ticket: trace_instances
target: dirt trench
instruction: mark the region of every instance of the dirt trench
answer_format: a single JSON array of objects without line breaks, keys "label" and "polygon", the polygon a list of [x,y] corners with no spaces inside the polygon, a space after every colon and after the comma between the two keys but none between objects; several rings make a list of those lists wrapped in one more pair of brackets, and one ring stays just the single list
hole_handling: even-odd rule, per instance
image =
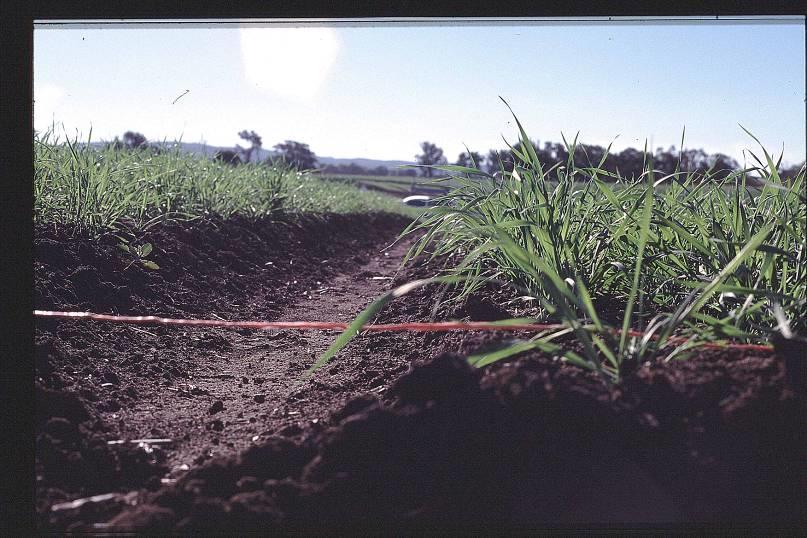
[{"label": "dirt trench", "polygon": [[[123,439],[139,439],[157,436],[172,439],[164,461],[170,470],[167,481],[181,476],[189,469],[210,458],[235,454],[275,434],[293,438],[309,426],[327,427],[330,412],[359,391],[377,391],[385,389],[382,379],[375,382],[371,367],[358,380],[340,364],[328,367],[312,381],[318,390],[312,391],[304,374],[339,334],[332,331],[209,331],[174,328],[162,338],[192,342],[207,349],[206,358],[183,378],[140,398],[142,404],[129,408],[124,408],[103,418],[118,422],[118,431]],[[351,270],[308,283],[308,288],[300,292],[296,300],[272,317],[279,321],[350,321],[371,301],[388,290],[408,242],[403,242],[381,253],[382,243],[366,252],[357,252],[359,264]],[[374,353],[372,359],[377,370],[405,370],[405,364],[398,359]],[[258,295],[267,290],[255,290]]]},{"label": "dirt trench", "polygon": [[[371,341],[356,341],[309,383],[303,375],[339,333],[331,331],[268,331],[139,326],[38,319],[36,336],[38,433],[37,484],[39,511],[44,514],[75,499],[140,487],[154,489],[173,482],[211,458],[235,455],[273,435],[294,438],[306,430],[319,430],[329,426],[330,413],[359,392],[382,393],[388,376],[404,371],[408,360],[390,351],[401,335],[386,335]],[[410,240],[391,245],[408,220],[391,215],[351,217],[325,216],[320,219],[298,219],[266,225],[235,222],[200,227],[196,230],[166,229],[139,238],[140,243],[152,242],[161,271],[151,271],[119,254],[114,241],[73,239],[64,231],[39,230],[36,248],[37,308],[183,317],[301,321],[351,321],[368,303],[389,289]]]}]

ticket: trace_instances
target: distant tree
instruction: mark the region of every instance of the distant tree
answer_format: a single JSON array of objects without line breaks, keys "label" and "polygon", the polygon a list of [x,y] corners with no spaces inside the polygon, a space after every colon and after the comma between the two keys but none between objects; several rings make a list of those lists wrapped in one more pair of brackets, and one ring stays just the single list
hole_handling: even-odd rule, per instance
[{"label": "distant tree", "polygon": [[338,165],[339,173],[350,175],[367,175],[369,171],[354,162],[349,162],[351,163]]},{"label": "distant tree", "polygon": [[214,160],[226,163],[232,165],[236,165],[242,162],[238,152],[231,150],[221,150],[216,152],[213,156]]},{"label": "distant tree", "polygon": [[[518,141],[512,148],[519,153],[527,155],[527,151],[522,141]],[[514,157],[515,157],[513,151],[509,150],[503,150],[499,152],[502,154],[506,153]],[[536,148],[535,144],[533,144],[533,148]]]},{"label": "distant tree", "polygon": [[254,131],[241,130],[238,134],[240,138],[250,143],[250,148],[243,148],[238,145],[236,146],[241,153],[245,155],[245,162],[251,162],[251,157],[253,152],[260,149],[262,145],[262,138]]},{"label": "distant tree", "polygon": [[474,151],[468,152],[467,151],[459,154],[458,158],[455,164],[461,166],[481,169],[484,159],[484,157],[479,153]]},{"label": "distant tree", "polygon": [[729,176],[733,172],[739,168],[739,164],[732,158],[721,153],[717,153],[709,156],[708,160],[707,160],[709,168],[717,179],[723,179]]},{"label": "distant tree", "polygon": [[557,163],[561,164],[566,163],[569,156],[568,150],[564,144],[558,143],[552,143],[551,146],[551,151],[554,156],[553,160]]},{"label": "distant tree", "polygon": [[116,135],[113,141],[107,144],[107,147],[119,150],[124,149],[146,148],[148,145],[146,137],[140,133],[131,131],[128,131],[124,133],[122,142]]},{"label": "distant tree", "polygon": [[503,168],[507,172],[512,172],[514,167],[514,159],[512,154],[509,149],[502,150],[489,150],[487,157],[486,171],[491,174],[498,172]]},{"label": "distant tree", "polygon": [[416,177],[417,173],[416,169],[412,168],[397,168],[390,174],[394,176],[405,177]]},{"label": "distant tree", "polygon": [[787,183],[792,182],[797,175],[805,168],[805,163],[804,161],[799,164],[795,164],[791,166],[787,167],[780,167],[778,172],[781,178]]},{"label": "distant tree", "polygon": [[147,146],[147,140],[145,136],[138,132],[128,131],[123,134],[123,142],[124,146],[128,149],[132,149],[139,148]]},{"label": "distant tree", "polygon": [[275,145],[274,148],[278,153],[279,158],[299,170],[308,170],[317,167],[317,159],[315,154],[310,150],[308,145],[296,141],[286,140],[286,142]]},{"label": "distant tree", "polygon": [[389,175],[389,169],[382,165],[380,165],[376,167],[369,171],[371,176],[372,175],[381,176],[385,176]]},{"label": "distant tree", "polygon": [[500,157],[498,151],[494,150],[489,150],[486,160],[486,170],[489,174],[493,174],[500,171]]},{"label": "distant tree", "polygon": [[709,156],[703,149],[692,149],[681,152],[681,170],[688,172],[694,172],[702,174],[709,168]]},{"label": "distant tree", "polygon": [[645,157],[644,153],[634,148],[627,148],[616,155],[616,160],[615,167],[621,177],[626,179],[637,178],[644,172],[644,163]]},{"label": "distant tree", "polygon": [[[434,144],[427,141],[425,141],[420,144],[423,153],[415,156],[419,165],[428,166],[442,165],[448,163],[443,153],[443,150]],[[434,176],[434,169],[430,168],[423,168],[423,175],[430,178]]]},{"label": "distant tree", "polygon": [[552,163],[555,161],[556,157],[553,150],[554,146],[550,141],[545,141],[543,149],[538,149],[539,157],[547,163]]},{"label": "distant tree", "polygon": [[576,166],[582,167],[587,165],[587,161],[584,146],[579,143],[574,147],[574,161]]},{"label": "distant tree", "polygon": [[[665,150],[661,147],[656,148],[655,152],[628,148],[619,153],[607,152],[603,146],[578,143],[574,149],[574,161],[577,167],[596,167],[602,162],[602,167],[608,174],[600,174],[599,178],[604,181],[613,181],[612,175],[618,174],[625,179],[639,178],[650,164],[656,172],[656,179],[674,173],[680,162],[680,170],[684,172],[692,172],[702,177],[708,170],[715,179],[723,179],[740,168],[738,164],[733,158],[721,153],[707,154],[703,149],[692,149],[681,152],[672,146]],[[464,152],[459,155],[456,164],[469,167],[472,155],[478,164],[484,160],[483,169],[493,175],[502,169],[506,172],[512,172],[516,159],[515,152],[525,154],[525,149],[522,143],[518,142],[510,149],[490,150],[485,158],[474,152]],[[537,140],[530,143],[545,172],[550,171],[550,176],[556,178],[560,167],[565,167],[569,157],[568,148],[563,144],[545,141],[542,148]],[[780,176],[794,178],[805,165],[802,163],[780,170]]]},{"label": "distant tree", "polygon": [[674,173],[678,160],[677,154],[675,146],[671,146],[665,151],[662,147],[657,148],[654,158],[654,168],[660,171],[666,175]]},{"label": "distant tree", "polygon": [[580,147],[584,155],[583,160],[578,163],[580,165],[593,167],[597,167],[605,154],[605,148],[598,145],[587,145],[581,144]]},{"label": "distant tree", "polygon": [[559,144],[554,144],[551,142],[545,142],[543,148],[539,147],[538,143],[535,144],[535,150],[539,160],[546,171],[550,170],[554,166],[565,162],[567,156],[565,151],[565,147]]}]

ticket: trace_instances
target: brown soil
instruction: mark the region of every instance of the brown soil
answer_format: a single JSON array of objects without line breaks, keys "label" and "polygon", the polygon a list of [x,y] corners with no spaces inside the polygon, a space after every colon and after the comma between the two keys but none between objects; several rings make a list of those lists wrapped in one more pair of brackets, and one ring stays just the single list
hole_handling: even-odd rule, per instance
[{"label": "brown soil", "polygon": [[[618,387],[609,388],[588,373],[535,352],[479,370],[470,369],[462,355],[513,335],[460,333],[446,335],[385,333],[360,336],[309,380],[302,375],[336,336],[325,331],[262,331],[114,325],[110,323],[38,319],[36,333],[37,507],[40,531],[302,531],[360,529],[526,529],[588,525],[630,526],[675,524],[784,527],[807,524],[804,389],[794,385],[782,355],[711,351],[677,363],[640,365]],[[112,237],[96,241],[69,238],[68,231],[38,228],[36,238],[36,308],[203,318],[348,321],[373,299],[395,284],[431,274],[422,263],[395,274],[407,241],[381,252],[407,223],[400,216],[329,216],[258,223],[235,221],[157,228],[138,240],[155,245],[151,258],[161,269],[149,270],[124,255]],[[503,305],[500,293],[487,291],[458,306],[444,305],[435,316],[487,320],[518,314]],[[378,321],[429,320],[439,289],[432,285],[393,303]],[[71,509],[65,502],[114,492]],[[130,443],[138,439],[162,439],[168,442]]]}]

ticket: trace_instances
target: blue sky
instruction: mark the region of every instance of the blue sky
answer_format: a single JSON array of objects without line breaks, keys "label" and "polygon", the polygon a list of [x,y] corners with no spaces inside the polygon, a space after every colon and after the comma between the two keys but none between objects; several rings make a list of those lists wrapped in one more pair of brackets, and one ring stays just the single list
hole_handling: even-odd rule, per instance
[{"label": "blue sky", "polygon": [[407,26],[344,26],[216,25],[94,28],[86,26],[36,26],[34,34],[34,69],[35,129],[45,130],[55,118],[72,137],[78,130],[86,138],[91,125],[93,140],[109,140],[129,129],[141,132],[151,139],[176,139],[226,146],[242,143],[236,133],[244,128],[260,133],[267,148],[287,138],[308,143],[319,156],[412,160],[424,139],[440,145],[452,161],[466,145],[479,152],[505,147],[502,137],[514,142],[517,134],[509,112],[498,96],[505,97],[533,139],[558,142],[578,132],[583,143],[642,148],[646,137],[654,147],[679,145],[682,128],[686,126],[685,146],[726,153],[742,161],[743,147],[756,152],[755,144],[737,125],[742,124],[778,155],[784,143],[785,161],[793,163],[805,160],[805,29],[803,21],[774,24],[682,21],[678,23],[610,23]]}]

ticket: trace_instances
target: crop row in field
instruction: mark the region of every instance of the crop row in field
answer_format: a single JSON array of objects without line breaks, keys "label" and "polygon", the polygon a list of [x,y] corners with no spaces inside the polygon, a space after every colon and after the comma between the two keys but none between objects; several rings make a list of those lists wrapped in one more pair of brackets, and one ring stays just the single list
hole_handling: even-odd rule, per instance
[{"label": "crop row in field", "polygon": [[[563,322],[565,329],[544,332],[526,341],[468,358],[479,367],[530,349],[540,349],[599,373],[606,382],[618,381],[624,362],[683,357],[686,351],[705,341],[731,339],[748,342],[766,340],[778,332],[786,338],[807,329],[807,262],[805,250],[807,215],[804,167],[792,181],[782,181],[771,156],[763,149],[756,166],[732,173],[721,180],[710,170],[704,176],[693,172],[659,175],[648,156],[642,176],[625,178],[597,166],[580,166],[573,160],[576,141],[568,145],[568,162],[544,169],[518,119],[520,145],[511,148],[517,161],[511,172],[501,168],[499,178],[472,167],[440,166],[435,168],[452,174],[458,185],[407,232],[425,232],[408,254],[407,260],[425,252],[450,260],[446,273],[399,288],[375,301],[315,364],[316,368],[330,358],[390,300],[426,283],[441,282],[452,287],[455,299],[461,299],[491,280],[504,283],[540,305],[543,316]],[[574,335],[581,352],[566,349],[558,343]],[[610,326],[604,313],[620,312],[622,322]],[[643,336],[631,336],[631,330],[643,331]]]},{"label": "crop row in field", "polygon": [[396,196],[406,197],[412,194],[426,194],[435,196],[445,194],[452,185],[446,185],[444,181],[439,182],[423,178],[412,177],[407,179],[379,176],[369,176],[334,174],[317,176],[327,181],[338,182],[354,185],[362,189],[367,189],[381,192]]},{"label": "crop row in field", "polygon": [[288,168],[255,164],[231,165],[174,151],[155,153],[150,151],[108,148],[101,149],[67,139],[63,144],[49,132],[35,137],[34,188],[34,214],[36,222],[53,222],[70,226],[78,233],[94,234],[118,228],[144,229],[164,220],[189,220],[208,217],[226,218],[235,215],[259,219],[279,212],[356,213],[371,211],[385,211],[415,215],[414,211],[390,196],[360,190],[352,185],[327,181]]}]

